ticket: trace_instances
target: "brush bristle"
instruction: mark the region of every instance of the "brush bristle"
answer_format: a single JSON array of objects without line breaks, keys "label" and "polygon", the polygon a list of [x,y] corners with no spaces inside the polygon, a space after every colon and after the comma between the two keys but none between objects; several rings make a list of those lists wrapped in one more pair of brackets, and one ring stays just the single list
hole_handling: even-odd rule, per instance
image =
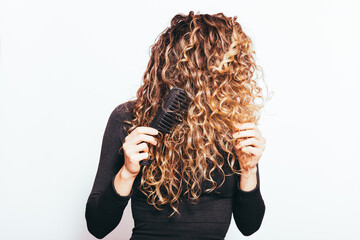
[{"label": "brush bristle", "polygon": [[164,105],[158,111],[150,126],[162,132],[170,134],[172,132],[172,128],[177,124],[181,123],[183,117],[186,113],[190,103],[190,99],[184,90],[176,87],[171,89],[171,90],[165,100]]}]

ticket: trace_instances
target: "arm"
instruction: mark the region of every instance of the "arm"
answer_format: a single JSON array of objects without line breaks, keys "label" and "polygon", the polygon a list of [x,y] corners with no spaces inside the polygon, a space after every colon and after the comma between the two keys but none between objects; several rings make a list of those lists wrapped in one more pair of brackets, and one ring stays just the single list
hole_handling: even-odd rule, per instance
[{"label": "arm", "polygon": [[256,188],[257,184],[257,173],[256,175],[257,169],[257,165],[254,167],[249,169],[249,172],[246,171],[247,170],[242,170],[246,172],[243,174],[245,175],[241,175],[240,178],[240,189],[243,191],[248,192]]},{"label": "arm", "polygon": [[[122,217],[125,208],[132,195],[132,187],[133,181],[122,181],[119,174],[120,170],[124,163],[124,156],[122,151],[118,151],[122,145],[121,139],[124,138],[125,131],[122,130],[123,125],[121,122],[121,111],[120,113],[121,104],[112,111],[107,123],[103,137],[100,159],[97,172],[91,192],[88,198],[85,211],[85,215],[88,231],[94,236],[99,239],[103,238],[113,230],[119,223]],[[115,189],[124,188],[128,194],[124,194],[124,192],[119,192]],[[117,180],[117,185],[113,182]]]},{"label": "arm", "polygon": [[[251,175],[246,179],[243,177],[238,176],[237,178],[235,200],[233,209],[233,213],[236,225],[241,232],[244,236],[248,236],[252,234],[257,231],[260,227],[265,213],[265,206],[260,190],[260,186],[259,167],[257,163],[257,171]],[[248,186],[253,186],[255,182],[255,188]],[[249,187],[250,191],[246,191],[242,189],[248,190]],[[256,178],[256,181],[253,179]]]}]

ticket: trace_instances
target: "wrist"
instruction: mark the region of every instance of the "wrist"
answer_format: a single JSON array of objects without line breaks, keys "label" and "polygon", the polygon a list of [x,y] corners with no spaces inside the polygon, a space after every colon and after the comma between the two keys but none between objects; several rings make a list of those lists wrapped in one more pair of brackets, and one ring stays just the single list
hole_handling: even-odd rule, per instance
[{"label": "wrist", "polygon": [[247,179],[249,176],[253,176],[256,175],[257,171],[258,170],[256,164],[254,167],[245,169],[243,168],[241,168],[241,172],[242,174],[240,175],[244,175]]},{"label": "wrist", "polygon": [[121,168],[115,176],[113,182],[113,187],[115,192],[121,197],[127,197],[131,196],[132,188],[133,184],[135,180],[135,177],[134,177],[125,170],[123,166],[123,168]]},{"label": "wrist", "polygon": [[129,173],[125,167],[124,166],[119,170],[118,175],[118,177],[122,180],[134,180],[136,178],[137,174],[133,174]]}]

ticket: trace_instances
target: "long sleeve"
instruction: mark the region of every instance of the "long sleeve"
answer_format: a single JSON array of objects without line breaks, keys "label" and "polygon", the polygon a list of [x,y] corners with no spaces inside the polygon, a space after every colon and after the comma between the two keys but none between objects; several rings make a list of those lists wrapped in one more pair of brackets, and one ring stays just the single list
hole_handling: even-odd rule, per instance
[{"label": "long sleeve", "polygon": [[122,196],[117,193],[114,186],[114,178],[116,174],[124,164],[124,158],[123,151],[118,152],[122,144],[121,139],[124,139],[124,134],[121,109],[123,105],[119,105],[114,109],[109,118],[107,123],[103,137],[100,158],[96,175],[92,189],[87,201],[85,212],[85,216],[88,230],[92,235],[99,239],[103,238],[113,230],[120,222],[125,208],[133,193],[133,191],[127,196]]},{"label": "long sleeve", "polygon": [[233,210],[233,215],[237,226],[240,231],[244,236],[248,236],[252,234],[257,231],[260,227],[265,213],[265,206],[260,190],[260,186],[259,167],[257,163],[257,174],[256,172],[257,180],[257,185],[253,190],[249,191],[244,191],[240,189],[240,176],[237,176],[236,186],[237,185]]}]

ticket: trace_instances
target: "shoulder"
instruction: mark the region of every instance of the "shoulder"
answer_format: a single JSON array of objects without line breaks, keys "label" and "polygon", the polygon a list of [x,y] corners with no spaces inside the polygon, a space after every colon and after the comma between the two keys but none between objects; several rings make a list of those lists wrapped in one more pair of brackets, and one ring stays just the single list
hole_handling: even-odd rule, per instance
[{"label": "shoulder", "polygon": [[132,110],[134,103],[135,105],[136,100],[132,100],[120,104],[115,107],[112,112],[110,116],[113,119],[119,122],[128,121],[129,121],[133,118],[132,114]]},{"label": "shoulder", "polygon": [[125,137],[127,133],[127,130],[131,127],[130,123],[133,117],[132,114],[132,108],[136,100],[131,100],[133,101],[128,101],[120,104],[115,107],[112,111],[109,117],[106,129],[108,129],[105,131],[110,133],[110,132],[119,134],[119,136],[122,142]]}]

